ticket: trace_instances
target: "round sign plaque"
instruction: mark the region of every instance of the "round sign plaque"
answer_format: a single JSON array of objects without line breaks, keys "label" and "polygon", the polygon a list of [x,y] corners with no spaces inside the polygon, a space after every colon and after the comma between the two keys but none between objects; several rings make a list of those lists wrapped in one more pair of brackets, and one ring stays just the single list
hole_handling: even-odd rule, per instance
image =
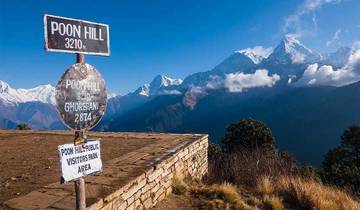
[{"label": "round sign plaque", "polygon": [[100,73],[91,65],[83,63],[78,63],[71,66],[62,76],[56,87],[56,94],[55,94],[57,110],[64,124],[71,129],[77,130],[90,129],[94,127],[98,123],[105,112],[107,98],[105,82]]}]

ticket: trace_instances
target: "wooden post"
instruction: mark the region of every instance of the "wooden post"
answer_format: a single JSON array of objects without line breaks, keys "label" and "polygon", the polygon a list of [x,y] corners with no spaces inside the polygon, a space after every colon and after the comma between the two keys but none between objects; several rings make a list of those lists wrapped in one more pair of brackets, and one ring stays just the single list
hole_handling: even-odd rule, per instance
[{"label": "wooden post", "polygon": [[75,185],[76,199],[76,210],[85,210],[86,208],[86,202],[85,187],[85,183],[84,178],[79,178],[79,179],[75,181]]},{"label": "wooden post", "polygon": [[[76,198],[76,210],[86,210],[86,200],[85,187],[85,183],[84,178],[80,178],[74,182],[75,186]],[[77,139],[86,139],[85,132],[84,130],[80,131],[75,131],[74,145],[75,144],[76,146],[78,144]],[[84,55],[79,53],[77,53],[76,56],[76,62],[79,63],[84,63]]]},{"label": "wooden post", "polygon": [[84,60],[84,54],[78,53],[76,53],[76,62],[79,63],[84,63],[85,58]]}]

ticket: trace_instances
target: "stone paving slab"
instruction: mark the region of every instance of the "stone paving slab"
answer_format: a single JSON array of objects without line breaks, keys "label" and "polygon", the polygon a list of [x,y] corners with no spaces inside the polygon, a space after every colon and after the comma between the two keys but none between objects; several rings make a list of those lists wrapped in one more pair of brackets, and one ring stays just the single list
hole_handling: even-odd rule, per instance
[{"label": "stone paving slab", "polygon": [[[130,133],[92,133],[92,135],[100,136],[104,139],[108,140],[112,138],[117,139],[117,141],[129,142],[129,146],[133,150],[129,152],[124,152],[120,149],[118,157],[105,161],[103,168],[103,172],[95,176],[89,176],[85,178],[86,187],[87,206],[96,205],[102,206],[99,202],[103,198],[115,192],[122,186],[124,186],[137,177],[148,170],[153,170],[152,166],[173,152],[187,144],[189,144],[199,138],[199,136],[186,134],[181,135],[169,134],[146,134],[142,133],[138,134]],[[25,195],[5,201],[2,207],[8,209],[72,209],[69,207],[74,207],[75,196],[73,183],[61,184],[56,182],[47,185]],[[61,133],[50,133],[49,135],[55,135],[62,136]],[[0,130],[0,147],[1,145],[1,132]],[[32,132],[31,135],[36,135],[37,132]],[[101,151],[106,153],[106,148],[102,147],[105,151]],[[116,144],[119,148],[122,145]],[[139,143],[136,148],[137,140]],[[43,134],[46,132],[38,132]]]}]

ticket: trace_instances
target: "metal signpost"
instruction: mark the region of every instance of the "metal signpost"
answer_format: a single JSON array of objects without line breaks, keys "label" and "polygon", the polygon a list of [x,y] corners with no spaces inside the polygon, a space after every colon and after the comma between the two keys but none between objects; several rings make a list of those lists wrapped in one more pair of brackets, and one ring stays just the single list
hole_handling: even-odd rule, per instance
[{"label": "metal signpost", "polygon": [[85,182],[83,177],[101,171],[102,167],[100,152],[100,141],[87,139],[85,132],[94,127],[98,123],[105,112],[107,98],[105,82],[100,73],[92,66],[84,62],[84,54],[110,56],[109,33],[109,26],[105,24],[94,23],[87,21],[50,15],[45,14],[44,17],[45,49],[48,51],[76,53],[76,64],[71,65],[62,76],[56,87],[56,107],[61,120],[67,127],[75,131],[74,143],[61,145],[58,147],[58,151],[61,165],[61,182],[75,181],[76,201],[76,210],[86,210],[85,193]]}]

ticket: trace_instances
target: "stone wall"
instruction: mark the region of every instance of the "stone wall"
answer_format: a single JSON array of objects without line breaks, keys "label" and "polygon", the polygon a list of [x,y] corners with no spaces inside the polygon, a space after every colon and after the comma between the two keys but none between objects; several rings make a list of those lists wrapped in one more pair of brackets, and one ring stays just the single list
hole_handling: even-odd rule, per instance
[{"label": "stone wall", "polygon": [[152,207],[172,192],[172,180],[174,176],[184,177],[187,176],[194,179],[200,179],[207,173],[208,167],[207,151],[208,145],[208,136],[204,135],[198,139],[187,144],[179,145],[164,156],[163,157],[159,157],[151,164],[151,168],[121,188],[106,197],[101,199],[89,207],[88,209],[116,210],[135,209],[148,209]]}]

